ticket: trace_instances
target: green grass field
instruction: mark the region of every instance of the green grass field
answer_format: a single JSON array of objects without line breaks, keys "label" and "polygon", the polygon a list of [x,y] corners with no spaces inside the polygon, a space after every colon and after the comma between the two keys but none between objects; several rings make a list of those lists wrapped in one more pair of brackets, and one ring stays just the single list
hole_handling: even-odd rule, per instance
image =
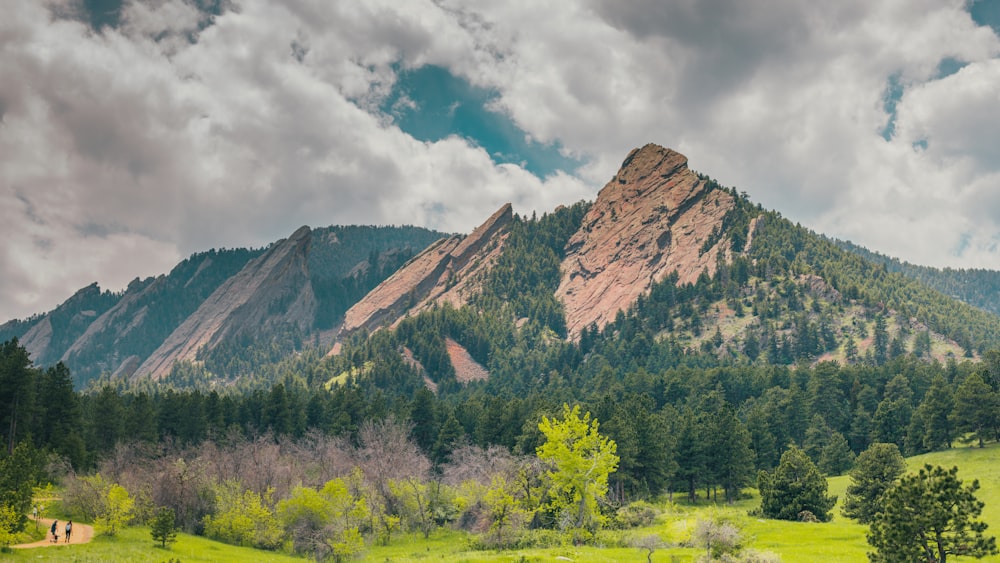
[{"label": "green grass field", "polygon": [[[611,532],[604,535],[607,546],[567,546],[554,548],[499,551],[482,551],[469,549],[469,536],[463,532],[439,530],[426,540],[420,534],[401,535],[388,546],[370,545],[361,560],[383,562],[425,561],[439,563],[484,562],[542,562],[570,560],[580,562],[626,562],[645,561],[645,551],[628,546],[631,539],[655,534],[671,544],[679,544],[689,537],[697,520],[716,515],[738,522],[746,537],[746,546],[755,550],[779,554],[783,562],[861,563],[867,561],[866,528],[840,516],[840,502],[830,523],[801,523],[759,519],[747,515],[760,501],[754,496],[732,506],[697,505],[687,506],[680,504],[669,506],[654,526],[623,532]],[[34,561],[115,562],[122,561],[165,562],[172,558],[183,562],[288,562],[305,560],[276,553],[232,546],[182,533],[168,551],[154,547],[147,527],[136,527],[126,530],[115,539],[99,537],[90,544],[26,550],[0,554],[1,561]],[[966,481],[979,479],[981,487],[976,495],[986,503],[984,517],[994,535],[1000,534],[1000,443],[981,449],[966,446],[907,459],[909,469],[916,470],[926,463],[959,468],[959,477]],[[692,562],[702,553],[694,548],[673,547],[655,550],[653,562]],[[842,476],[829,479],[830,493],[842,500],[849,478]],[[976,561],[970,558],[955,558],[958,562]],[[983,560],[1000,562],[1000,556]]]},{"label": "green grass field", "polygon": [[303,563],[303,559],[275,553],[228,545],[197,536],[178,534],[178,540],[167,549],[156,548],[151,540],[149,527],[133,527],[124,530],[115,538],[98,536],[88,544],[47,547],[0,553],[0,561],[59,561],[85,563],[138,562],[158,563],[174,559],[186,563],[213,562],[228,563],[257,562],[261,563],[270,562],[278,563],[289,562]]}]

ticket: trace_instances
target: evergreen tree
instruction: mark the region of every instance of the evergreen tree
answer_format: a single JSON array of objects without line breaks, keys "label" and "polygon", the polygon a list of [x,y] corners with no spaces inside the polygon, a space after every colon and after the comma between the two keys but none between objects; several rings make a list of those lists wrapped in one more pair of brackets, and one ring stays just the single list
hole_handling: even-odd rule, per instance
[{"label": "evergreen tree", "polygon": [[414,439],[424,452],[431,452],[439,433],[434,413],[434,397],[432,392],[425,387],[421,387],[414,394],[410,410],[410,419],[413,425],[412,434]]},{"label": "evergreen tree", "polygon": [[165,548],[168,543],[172,543],[176,541],[177,532],[175,520],[175,514],[173,509],[166,507],[159,507],[150,525],[151,536],[154,542],[160,543],[160,547]]},{"label": "evergreen tree", "polygon": [[906,433],[912,413],[912,392],[909,387],[909,383],[903,375],[897,375],[887,384],[883,399],[878,405],[873,418],[875,440],[881,442],[889,442],[897,444],[900,448],[904,447]]},{"label": "evergreen tree", "polygon": [[982,449],[985,440],[995,438],[1000,424],[1000,398],[990,385],[984,382],[980,374],[975,373],[968,376],[962,383],[955,394],[955,405],[954,418],[957,430],[963,433],[969,433],[971,438],[978,441],[978,446]]},{"label": "evergreen tree", "polygon": [[976,498],[975,493],[979,488],[978,480],[965,487],[957,476],[957,466],[950,470],[927,465],[916,474],[903,477],[898,484],[885,493],[882,510],[877,513],[871,525],[867,541],[877,550],[868,557],[874,563],[907,563],[919,561],[930,563],[946,563],[948,556],[967,556],[979,558],[998,553],[995,538],[984,535],[988,524],[979,520],[984,504]]},{"label": "evergreen tree", "polygon": [[708,452],[704,426],[691,408],[684,410],[680,418],[680,428],[677,434],[677,441],[676,452],[678,464],[677,477],[684,482],[687,488],[689,500],[693,503],[697,498],[697,488],[706,477],[708,458]]},{"label": "evergreen tree", "polygon": [[710,429],[711,442],[709,446],[709,470],[718,484],[722,486],[725,492],[726,501],[731,504],[737,500],[741,488],[752,483],[755,458],[751,445],[751,437],[746,427],[738,418],[730,405],[726,403],[710,419]]},{"label": "evergreen tree", "polygon": [[15,447],[28,432],[34,408],[35,390],[35,371],[31,366],[31,361],[27,352],[15,338],[0,344],[0,433],[5,439],[1,447],[5,447],[8,454],[13,453]]},{"label": "evergreen tree", "polygon": [[859,455],[854,468],[850,473],[851,484],[847,488],[842,509],[844,516],[854,519],[863,524],[871,522],[881,505],[881,498],[905,469],[905,462],[896,445],[889,443],[875,443]]},{"label": "evergreen tree", "polygon": [[833,476],[842,474],[852,468],[855,462],[855,454],[851,449],[845,437],[839,432],[833,431],[826,444],[822,450],[817,465],[822,473]]},{"label": "evergreen tree", "polygon": [[38,395],[39,409],[43,412],[38,436],[40,443],[50,448],[53,452],[66,457],[75,468],[82,468],[86,455],[85,446],[82,436],[83,428],[80,401],[73,389],[72,379],[68,368],[60,362],[41,373]]},{"label": "evergreen tree", "polygon": [[935,377],[923,400],[917,410],[921,413],[925,425],[924,438],[924,447],[926,451],[933,451],[950,448],[955,437],[955,430],[952,415],[954,411],[954,395],[950,387],[941,375]]},{"label": "evergreen tree", "polygon": [[890,342],[885,319],[882,314],[877,314],[875,318],[873,336],[874,361],[877,366],[885,364],[889,358],[889,348]]},{"label": "evergreen tree", "polygon": [[464,435],[463,429],[460,423],[453,413],[450,412],[439,432],[433,447],[433,460],[438,464],[446,463],[454,447]]},{"label": "evergreen tree", "polygon": [[828,484],[817,468],[803,451],[793,445],[782,456],[779,465],[772,474],[762,470],[758,474],[758,487],[761,497],[761,510],[764,517],[786,520],[797,520],[808,517],[804,513],[810,513],[819,521],[829,521],[830,512],[836,502],[836,496],[827,497]]}]

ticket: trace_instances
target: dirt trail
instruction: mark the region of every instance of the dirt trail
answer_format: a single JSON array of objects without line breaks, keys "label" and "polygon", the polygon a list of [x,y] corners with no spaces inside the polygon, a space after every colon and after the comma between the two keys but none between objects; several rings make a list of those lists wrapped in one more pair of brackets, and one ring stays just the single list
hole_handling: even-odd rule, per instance
[{"label": "dirt trail", "polygon": [[[43,547],[66,546],[65,536],[64,538],[66,521],[59,521],[57,528],[59,536],[59,542],[54,544],[51,540],[51,534],[47,532],[45,539],[31,543],[15,545],[9,547],[20,549]],[[85,524],[73,522],[71,538],[69,544],[80,544],[90,542],[94,533],[92,526]],[[46,530],[51,529],[52,519],[41,518],[39,522],[42,528]]]}]

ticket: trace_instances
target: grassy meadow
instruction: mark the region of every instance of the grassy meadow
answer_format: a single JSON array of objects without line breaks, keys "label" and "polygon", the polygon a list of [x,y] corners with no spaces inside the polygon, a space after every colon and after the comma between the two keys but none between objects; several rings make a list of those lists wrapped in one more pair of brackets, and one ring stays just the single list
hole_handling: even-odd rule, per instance
[{"label": "grassy meadow", "polygon": [[[636,539],[655,534],[672,547],[659,548],[653,554],[652,561],[673,562],[695,561],[702,551],[691,547],[676,547],[689,539],[697,520],[713,517],[735,522],[743,531],[747,548],[779,555],[784,562],[862,563],[867,560],[866,528],[840,516],[840,502],[830,523],[800,523],[753,518],[747,514],[760,500],[755,495],[730,506],[672,504],[667,506],[654,525],[635,530],[603,532],[599,539],[605,546],[571,546],[496,551],[470,550],[470,536],[460,531],[439,530],[426,539],[419,534],[400,535],[387,546],[369,545],[361,560],[381,562],[432,561],[436,563],[585,561],[590,562],[630,562],[646,560],[646,551],[629,545]],[[1,561],[33,561],[38,560],[88,562],[138,561],[165,562],[174,559],[183,563],[202,562],[287,562],[305,560],[282,554],[232,546],[191,535],[179,534],[178,541],[166,550],[154,547],[146,526],[125,529],[117,538],[97,537],[91,544],[21,550],[0,554]],[[986,503],[984,517],[994,535],[1000,533],[1000,445],[992,444],[983,449],[966,446],[907,459],[909,469],[915,470],[927,463],[950,467],[957,464],[963,482],[979,479],[981,487],[976,495]],[[842,498],[850,480],[845,476],[830,478],[830,493]],[[968,558],[957,558],[953,561],[976,561]],[[999,556],[986,561],[1000,561]]]}]

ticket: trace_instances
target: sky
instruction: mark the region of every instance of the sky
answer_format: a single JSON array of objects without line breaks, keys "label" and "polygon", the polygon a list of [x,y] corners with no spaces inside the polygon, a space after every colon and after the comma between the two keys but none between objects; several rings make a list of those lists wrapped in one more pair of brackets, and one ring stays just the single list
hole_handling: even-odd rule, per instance
[{"label": "sky", "polygon": [[263,247],[304,225],[367,224],[419,225],[448,232],[469,232],[507,201],[527,216],[595,197],[631,149],[653,142],[686,154],[690,167],[807,227],[914,263],[932,266],[1000,269],[1000,0],[845,0],[834,2],[787,0],[405,0],[0,0],[0,321],[46,312],[92,281],[118,292],[134,278],[162,274],[193,253],[214,248]]}]

